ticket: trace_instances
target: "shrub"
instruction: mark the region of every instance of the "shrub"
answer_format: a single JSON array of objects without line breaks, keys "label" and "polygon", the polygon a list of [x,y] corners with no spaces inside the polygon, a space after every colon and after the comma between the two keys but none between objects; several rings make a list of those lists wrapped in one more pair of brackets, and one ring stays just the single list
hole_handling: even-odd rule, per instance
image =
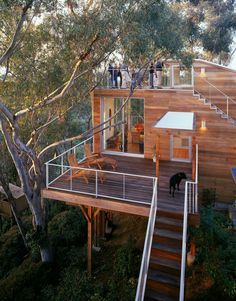
[{"label": "shrub", "polygon": [[234,235],[230,227],[229,228],[230,223],[226,216],[221,213],[215,212],[211,206],[202,207],[200,214],[201,217],[200,226],[196,231],[197,262],[195,274],[199,279],[199,283],[207,279],[211,284],[208,289],[201,291],[201,298],[195,300],[210,300],[210,296],[217,296],[229,300],[236,298],[236,251],[235,244],[232,240],[232,235]]},{"label": "shrub", "polygon": [[138,277],[139,269],[140,269],[141,255],[139,250],[134,247],[132,240],[130,240],[128,244],[118,249],[115,256],[114,272],[118,279],[128,279],[131,277]]},{"label": "shrub", "polygon": [[6,276],[9,271],[13,268],[19,265],[22,261],[26,253],[26,250],[21,236],[19,233],[17,226],[14,226],[8,231],[0,237],[0,278]]},{"label": "shrub", "polygon": [[31,258],[28,258],[18,267],[14,270],[12,270],[10,275],[6,278],[0,281],[0,300],[3,301],[17,300],[20,301],[31,300],[35,300],[38,294],[41,289],[47,282],[52,276],[51,274],[51,269],[49,265],[42,264],[41,262],[36,263],[32,262]]},{"label": "shrub", "polygon": [[87,231],[86,230],[86,222],[82,214],[79,210],[75,209],[71,209],[58,214],[49,222],[48,227],[49,236],[54,246],[62,245],[63,246],[67,246],[71,244],[77,245],[81,245],[85,243]]}]

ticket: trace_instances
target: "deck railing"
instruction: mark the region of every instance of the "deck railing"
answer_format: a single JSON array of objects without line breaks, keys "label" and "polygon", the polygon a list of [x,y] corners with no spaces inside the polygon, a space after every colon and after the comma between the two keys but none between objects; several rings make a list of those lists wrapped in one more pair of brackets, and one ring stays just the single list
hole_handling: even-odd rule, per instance
[{"label": "deck railing", "polygon": [[155,225],[156,218],[157,202],[157,179],[156,177],[155,181],[152,200],[149,217],[147,229],[145,239],[144,248],[143,252],[141,265],[139,277],[135,301],[143,301],[145,296],[146,284],[149,266],[150,257],[152,244],[153,236]]},{"label": "deck railing", "polygon": [[86,159],[84,152],[84,144],[90,143],[92,148],[93,142],[91,137],[68,150],[62,154],[51,160],[46,163],[46,188],[72,192],[99,197],[114,199],[136,203],[151,204],[153,191],[156,177],[153,177],[127,173],[89,168],[83,166],[75,167],[69,165],[67,158],[69,154],[74,153],[79,163]]},{"label": "deck railing", "polygon": [[198,212],[198,145],[196,145],[196,167],[195,182],[189,181],[188,180],[185,184],[185,191],[184,208],[183,227],[182,248],[181,268],[180,287],[179,301],[184,301],[185,280],[186,260],[187,238],[187,229],[188,213],[193,213],[193,214]]},{"label": "deck railing", "polygon": [[[96,74],[97,82],[99,83],[98,87],[101,88],[128,88],[132,85],[139,87],[150,87],[149,73],[149,69],[144,70],[144,69],[139,70],[117,69],[112,69],[111,71],[107,70],[105,74],[101,72]],[[161,86],[166,87],[170,87],[171,83],[170,72],[170,68],[163,68],[162,73],[162,77]],[[157,86],[156,81],[154,75],[154,86]],[[118,71],[122,72],[121,73],[121,77],[117,75]],[[121,79],[122,76],[122,81]]]},{"label": "deck railing", "polygon": [[[235,108],[236,102],[233,98],[226,94],[210,82],[204,78],[203,78],[199,76],[195,78],[195,84],[194,91],[195,91],[204,98],[212,104],[210,105],[214,105],[219,109],[217,110],[221,110],[224,115],[225,118],[228,119],[231,117],[235,119],[236,120]],[[200,81],[202,86],[198,88],[197,82]]]}]

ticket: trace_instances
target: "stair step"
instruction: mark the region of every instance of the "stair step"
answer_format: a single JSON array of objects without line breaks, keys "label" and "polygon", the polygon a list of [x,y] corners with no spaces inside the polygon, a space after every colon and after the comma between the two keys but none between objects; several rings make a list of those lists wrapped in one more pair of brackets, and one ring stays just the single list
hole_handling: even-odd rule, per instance
[{"label": "stair step", "polygon": [[222,111],[218,108],[217,107],[216,114],[221,115],[223,114],[223,111]]},{"label": "stair step", "polygon": [[156,227],[159,228],[163,229],[172,230],[180,232],[182,232],[183,227],[183,223],[182,220],[177,219],[173,218],[160,216],[158,215],[156,219]]},{"label": "stair step", "polygon": [[213,110],[217,110],[217,106],[213,104],[212,103],[210,108]]},{"label": "stair step", "polygon": [[164,252],[173,253],[175,255],[181,255],[182,247],[183,246],[175,246],[159,242],[153,241],[152,247],[153,249],[157,249]]},{"label": "stair step", "polygon": [[151,256],[153,256],[168,259],[175,260],[179,262],[181,262],[181,252],[177,251],[176,253],[173,249],[169,248],[165,248],[165,245],[160,244],[156,243],[158,244],[156,246],[152,248],[151,252]]},{"label": "stair step", "polygon": [[157,216],[160,217],[174,218],[175,219],[183,220],[183,213],[176,212],[172,211],[169,211],[161,209],[158,208],[157,211]]},{"label": "stair step", "polygon": [[224,113],[222,113],[221,116],[221,118],[226,119],[228,119],[228,115]]},{"label": "stair step", "polygon": [[179,295],[179,287],[177,287],[168,283],[164,283],[160,281],[147,278],[147,286],[148,290],[149,288],[156,291],[161,291],[162,293],[170,295],[176,297]]},{"label": "stair step", "polygon": [[177,299],[176,297],[165,294],[163,294],[159,292],[155,291],[151,289],[147,289],[145,293],[145,297],[144,300],[147,301],[153,301],[151,300],[156,301],[178,301],[178,297]]},{"label": "stair step", "polygon": [[157,270],[172,273],[170,274],[178,276],[180,275],[181,263],[178,261],[171,259],[164,258],[158,257],[157,258],[151,255],[149,267]]},{"label": "stair step", "polygon": [[178,276],[172,275],[168,273],[162,271],[158,271],[150,269],[149,268],[148,275],[148,279],[154,280],[155,281],[159,281],[159,282],[167,284],[172,285],[175,287],[179,288],[180,284],[180,278]]},{"label": "stair step", "polygon": [[182,240],[182,233],[176,232],[171,230],[161,229],[155,228],[154,231],[154,235],[159,236],[165,237],[176,240]]}]

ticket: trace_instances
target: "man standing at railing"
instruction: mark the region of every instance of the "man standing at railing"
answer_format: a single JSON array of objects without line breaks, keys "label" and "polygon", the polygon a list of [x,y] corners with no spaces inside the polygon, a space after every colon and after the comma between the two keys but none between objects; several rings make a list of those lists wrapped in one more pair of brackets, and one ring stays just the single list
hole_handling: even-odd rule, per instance
[{"label": "man standing at railing", "polygon": [[111,87],[115,87],[113,86],[114,82],[114,69],[111,63],[109,63],[108,70],[109,74],[110,73]]},{"label": "man standing at railing", "polygon": [[153,62],[151,62],[149,69],[149,80],[150,88],[153,89],[154,87],[154,76],[155,70]]},{"label": "man standing at railing", "polygon": [[157,88],[161,88],[160,87],[162,84],[162,76],[163,62],[161,60],[157,60],[156,66],[156,70],[157,84]]},{"label": "man standing at railing", "polygon": [[113,72],[114,76],[115,88],[118,88],[118,66],[116,63],[114,69],[113,68],[114,74]]}]

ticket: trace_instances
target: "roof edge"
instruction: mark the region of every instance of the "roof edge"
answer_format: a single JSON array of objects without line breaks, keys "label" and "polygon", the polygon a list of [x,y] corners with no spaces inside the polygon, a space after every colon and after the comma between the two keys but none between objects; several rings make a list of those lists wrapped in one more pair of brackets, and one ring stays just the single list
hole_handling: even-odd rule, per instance
[{"label": "roof edge", "polygon": [[201,59],[194,59],[193,62],[201,62],[205,64],[212,65],[222,69],[236,73],[236,70],[228,67],[226,66],[225,66],[215,63],[205,60]]}]

